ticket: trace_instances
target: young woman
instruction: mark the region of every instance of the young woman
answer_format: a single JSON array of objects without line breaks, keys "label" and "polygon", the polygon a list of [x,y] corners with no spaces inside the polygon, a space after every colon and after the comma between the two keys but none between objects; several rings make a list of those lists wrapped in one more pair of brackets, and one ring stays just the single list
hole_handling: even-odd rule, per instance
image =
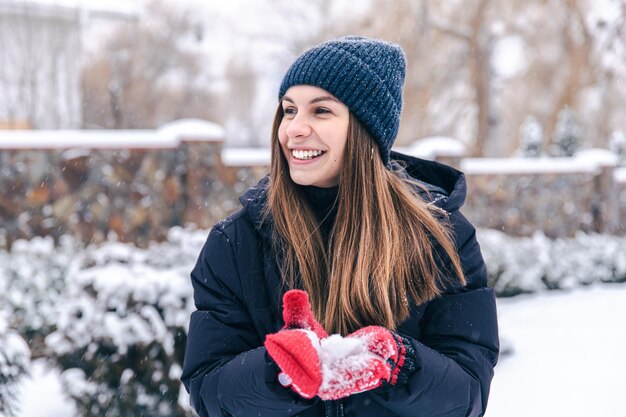
[{"label": "young woman", "polygon": [[190,395],[192,404],[200,417],[253,416],[479,416],[484,413],[499,349],[494,293],[486,285],[486,272],[474,229],[459,211],[465,199],[466,186],[463,174],[450,167],[390,152],[398,130],[406,64],[403,52],[396,44],[360,37],[344,37],[315,46],[301,55],[288,70],[281,85],[272,134],[272,161],[270,174],[241,197],[243,208],[213,227],[192,274],[196,309],[191,318],[182,379]]}]

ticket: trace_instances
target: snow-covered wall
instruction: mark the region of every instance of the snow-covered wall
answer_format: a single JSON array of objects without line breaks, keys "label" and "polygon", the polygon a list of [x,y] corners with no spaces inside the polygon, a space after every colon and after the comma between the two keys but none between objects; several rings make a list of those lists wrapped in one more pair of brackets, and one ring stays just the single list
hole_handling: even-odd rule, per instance
[{"label": "snow-covered wall", "polygon": [[[622,235],[626,233],[626,224],[620,220],[626,218],[626,168],[618,168],[616,155],[606,149],[588,149],[577,152],[574,157],[498,158],[463,158],[466,149],[459,140],[447,137],[429,137],[403,147],[394,147],[395,151],[451,165],[465,173],[469,186],[469,192],[464,212],[478,227],[502,230],[511,235],[529,236],[539,229],[549,237],[572,236],[578,231],[608,232]],[[223,149],[221,158],[225,164],[243,171],[239,178],[252,174],[258,177],[267,171],[270,163],[270,153],[268,148],[248,148],[244,149]]]},{"label": "snow-covered wall", "polygon": [[[223,149],[224,130],[214,124],[198,120],[181,120],[163,126],[157,130],[86,131],[57,130],[53,131],[0,131],[0,246],[10,246],[15,239],[51,234],[56,239],[65,234],[70,234],[85,242],[108,240],[112,237],[144,246],[153,240],[161,241],[169,227],[188,224],[208,227],[239,207],[238,196],[268,172],[270,157],[268,149]],[[449,137],[442,141],[433,137],[427,143],[396,149],[423,158],[439,160],[453,165],[465,172],[470,187],[464,212],[477,227],[501,230],[511,235],[528,236],[539,230],[549,237],[573,236],[579,230],[625,234],[626,202],[626,177],[607,151],[589,151],[572,158],[463,159],[463,148],[454,145]]]},{"label": "snow-covered wall", "polygon": [[10,246],[15,239],[46,235],[57,238],[68,233],[85,242],[102,241],[115,237],[122,241],[131,241],[145,246],[152,240],[161,241],[169,227],[191,223],[206,228],[234,209],[237,191],[235,175],[222,165],[220,157],[223,140],[223,130],[214,124],[197,120],[182,120],[153,131],[38,131],[22,132],[0,131],[0,246]]},{"label": "snow-covered wall", "polygon": [[625,227],[619,214],[626,208],[626,201],[620,195],[626,187],[626,183],[619,183],[615,175],[615,164],[609,165],[586,158],[565,158],[463,159],[459,168],[466,173],[470,189],[465,212],[468,217],[482,227],[502,230],[512,235],[529,236],[539,229],[550,237],[572,236],[578,231],[624,234]]}]

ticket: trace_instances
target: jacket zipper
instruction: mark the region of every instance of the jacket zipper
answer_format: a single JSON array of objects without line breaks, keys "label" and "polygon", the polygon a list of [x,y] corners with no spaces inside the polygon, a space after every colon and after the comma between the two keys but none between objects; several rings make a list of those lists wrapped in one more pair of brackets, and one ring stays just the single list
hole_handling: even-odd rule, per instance
[{"label": "jacket zipper", "polygon": [[344,410],[343,401],[342,399],[336,400],[324,401],[324,408],[325,412],[324,413],[325,417],[344,417]]}]

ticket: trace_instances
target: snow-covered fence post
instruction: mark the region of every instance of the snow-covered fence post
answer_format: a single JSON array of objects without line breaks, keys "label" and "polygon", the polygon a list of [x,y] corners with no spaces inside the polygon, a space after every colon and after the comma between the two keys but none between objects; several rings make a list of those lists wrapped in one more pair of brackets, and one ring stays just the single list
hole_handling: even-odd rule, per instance
[{"label": "snow-covered fence post", "polygon": [[614,172],[617,165],[617,157],[610,151],[603,149],[587,149],[587,150],[576,152],[575,157],[586,161],[592,161],[596,163],[598,168],[596,175],[594,177],[594,191],[591,203],[591,213],[593,217],[593,231],[599,233],[613,233],[617,231],[618,227],[618,220],[617,216],[618,208],[618,202],[616,196],[616,190],[614,178]]},{"label": "snow-covered fence post", "polygon": [[458,169],[461,164],[461,160],[464,156],[466,152],[466,147],[464,143],[457,139],[443,136],[434,136],[415,141],[413,144],[405,148],[394,148],[394,150],[424,159],[432,160],[446,164]]},{"label": "snow-covered fence post", "polygon": [[223,148],[221,156],[222,162],[229,173],[229,177],[233,179],[233,187],[235,192],[240,195],[250,187],[254,185],[269,172],[271,163],[271,151],[269,147],[260,148]]},{"label": "snow-covered fence post", "polygon": [[180,157],[176,169],[182,188],[180,193],[172,193],[171,197],[165,196],[169,203],[179,205],[181,213],[181,224],[192,223],[203,228],[209,227],[224,215],[221,205],[224,200],[233,199],[232,193],[227,185],[229,180],[225,173],[221,159],[221,152],[225,138],[225,132],[222,127],[210,122],[199,120],[188,119],[169,123],[161,127],[160,134],[171,137],[179,143]]},{"label": "snow-covered fence post", "polygon": [[616,131],[612,133],[610,140],[610,150],[616,155],[618,167],[614,170],[613,177],[615,185],[615,197],[617,204],[615,215],[615,225],[614,233],[619,234],[626,234],[626,134],[622,131]]},{"label": "snow-covered fence post", "polygon": [[615,154],[618,160],[618,166],[622,167],[626,165],[626,134],[621,131],[614,131],[611,135],[609,142],[609,146],[611,151]]},{"label": "snow-covered fence post", "polygon": [[617,168],[614,172],[614,179],[616,190],[615,197],[618,205],[616,215],[615,225],[616,229],[615,233],[619,235],[626,235],[626,166]]}]

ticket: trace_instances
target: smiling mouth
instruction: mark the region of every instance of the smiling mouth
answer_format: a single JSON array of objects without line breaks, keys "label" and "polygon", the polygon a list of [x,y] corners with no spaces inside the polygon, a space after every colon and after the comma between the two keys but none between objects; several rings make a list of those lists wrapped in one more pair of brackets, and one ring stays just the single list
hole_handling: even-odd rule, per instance
[{"label": "smiling mouth", "polygon": [[326,153],[326,151],[316,150],[292,150],[292,155],[295,159],[302,160],[310,160],[318,157],[321,156]]}]

